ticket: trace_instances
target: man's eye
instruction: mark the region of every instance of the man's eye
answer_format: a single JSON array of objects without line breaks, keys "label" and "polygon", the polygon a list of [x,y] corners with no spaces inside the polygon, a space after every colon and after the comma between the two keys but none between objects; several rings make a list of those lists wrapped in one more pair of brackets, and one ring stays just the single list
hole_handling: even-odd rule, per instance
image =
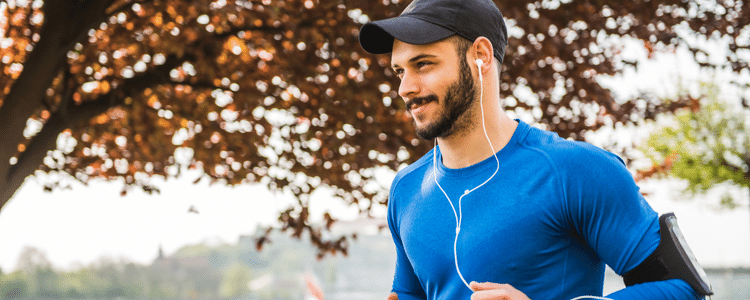
[{"label": "man's eye", "polygon": [[418,67],[416,68],[421,68],[430,64],[431,64],[430,62],[422,61],[418,62],[417,62],[416,66]]},{"label": "man's eye", "polygon": [[403,69],[396,69],[398,70],[394,70],[395,75],[396,74],[398,78],[402,78],[403,77],[403,73],[404,73]]}]

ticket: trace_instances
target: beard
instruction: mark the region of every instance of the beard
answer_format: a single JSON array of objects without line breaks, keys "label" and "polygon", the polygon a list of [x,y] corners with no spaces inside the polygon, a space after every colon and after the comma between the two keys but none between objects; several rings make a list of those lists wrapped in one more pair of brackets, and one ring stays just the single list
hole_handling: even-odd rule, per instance
[{"label": "beard", "polygon": [[447,88],[445,97],[440,101],[435,94],[412,99],[407,103],[407,107],[411,107],[413,103],[419,105],[435,101],[443,103],[444,110],[440,111],[435,121],[422,127],[417,127],[415,122],[416,134],[421,138],[427,140],[432,140],[439,137],[447,137],[468,127],[467,120],[470,116],[469,109],[475,101],[476,95],[476,88],[466,59],[464,57],[460,59],[460,69],[459,78]]}]

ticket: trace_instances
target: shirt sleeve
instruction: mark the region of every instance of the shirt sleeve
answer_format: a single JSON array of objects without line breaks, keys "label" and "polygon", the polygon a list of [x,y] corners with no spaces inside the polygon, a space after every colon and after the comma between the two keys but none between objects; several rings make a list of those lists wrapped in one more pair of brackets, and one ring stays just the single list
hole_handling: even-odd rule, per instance
[{"label": "shirt sleeve", "polygon": [[[564,168],[564,192],[568,200],[567,213],[576,231],[597,254],[608,265],[618,274],[622,275],[637,266],[656,250],[660,242],[658,215],[648,204],[642,196],[632,176],[625,167],[623,161],[615,155],[587,144],[582,155],[571,155],[564,163],[568,164],[568,168]],[[670,280],[633,285],[611,295],[613,299],[701,299],[688,284],[681,280]]]},{"label": "shirt sleeve", "polygon": [[396,219],[396,200],[393,196],[393,190],[395,190],[396,183],[394,182],[389,199],[387,218],[390,231],[396,248],[397,256],[392,288],[391,292],[397,293],[400,300],[408,300],[427,299],[426,293],[422,287],[406,254],[399,232],[399,228]]}]

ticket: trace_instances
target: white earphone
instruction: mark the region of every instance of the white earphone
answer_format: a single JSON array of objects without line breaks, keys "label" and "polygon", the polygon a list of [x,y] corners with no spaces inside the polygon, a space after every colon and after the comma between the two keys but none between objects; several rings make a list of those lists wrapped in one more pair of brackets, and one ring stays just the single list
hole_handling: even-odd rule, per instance
[{"label": "white earphone", "polygon": [[[482,89],[481,87],[483,83],[482,72],[481,68],[483,64],[483,60],[481,59],[476,59],[475,62],[477,66],[478,70],[478,74],[480,83],[480,90]],[[481,98],[480,96],[480,102],[482,99]]]}]

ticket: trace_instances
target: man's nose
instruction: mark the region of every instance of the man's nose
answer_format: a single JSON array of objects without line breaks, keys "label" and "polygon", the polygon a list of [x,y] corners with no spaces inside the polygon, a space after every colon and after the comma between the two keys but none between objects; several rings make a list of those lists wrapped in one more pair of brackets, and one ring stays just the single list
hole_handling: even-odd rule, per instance
[{"label": "man's nose", "polygon": [[419,94],[420,91],[418,77],[414,76],[408,72],[404,72],[399,86],[398,95],[405,99],[412,98]]}]

